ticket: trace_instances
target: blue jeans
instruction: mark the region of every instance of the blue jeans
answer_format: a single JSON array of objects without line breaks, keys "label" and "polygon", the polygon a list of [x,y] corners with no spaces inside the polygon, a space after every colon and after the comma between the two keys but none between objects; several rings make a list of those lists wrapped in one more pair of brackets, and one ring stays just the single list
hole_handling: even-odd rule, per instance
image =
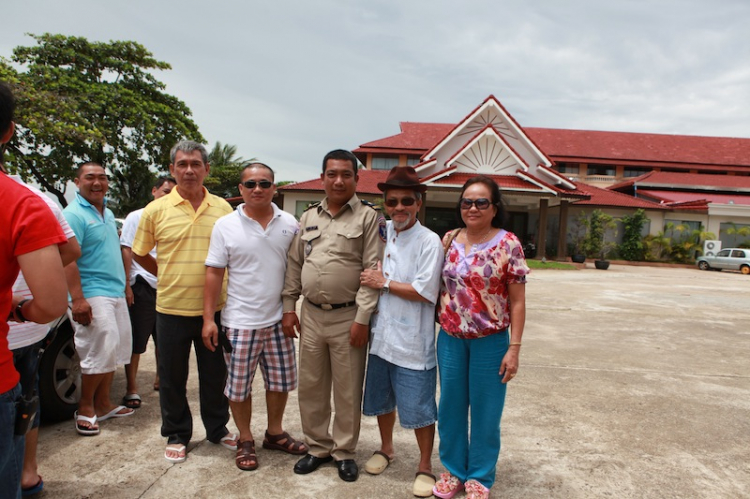
[{"label": "blue jeans", "polygon": [[21,498],[21,475],[23,466],[24,446],[24,437],[14,435],[16,412],[16,402],[21,394],[20,382],[12,389],[0,395],[0,499],[16,499]]},{"label": "blue jeans", "polygon": [[[23,393],[30,395],[34,390],[38,395],[38,371],[39,351],[41,347],[42,341],[31,345],[13,350],[13,356],[14,366],[20,375],[20,381]],[[40,413],[38,409],[31,428],[39,428],[40,420]]]},{"label": "blue jeans", "polygon": [[441,461],[449,472],[463,482],[473,479],[490,489],[494,483],[497,463],[500,450],[500,424],[506,393],[506,385],[502,383],[499,371],[502,360],[508,348],[509,338],[507,330],[486,337],[474,339],[459,339],[451,336],[441,329],[437,341],[437,354],[441,393],[438,410],[439,452]]}]

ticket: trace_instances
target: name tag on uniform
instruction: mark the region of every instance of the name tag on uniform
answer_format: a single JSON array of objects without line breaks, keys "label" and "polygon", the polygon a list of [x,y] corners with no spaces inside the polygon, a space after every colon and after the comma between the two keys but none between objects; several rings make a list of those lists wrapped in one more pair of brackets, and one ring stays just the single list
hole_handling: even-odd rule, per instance
[{"label": "name tag on uniform", "polygon": [[310,226],[305,228],[305,231],[310,231],[319,229],[318,228],[318,226]]}]

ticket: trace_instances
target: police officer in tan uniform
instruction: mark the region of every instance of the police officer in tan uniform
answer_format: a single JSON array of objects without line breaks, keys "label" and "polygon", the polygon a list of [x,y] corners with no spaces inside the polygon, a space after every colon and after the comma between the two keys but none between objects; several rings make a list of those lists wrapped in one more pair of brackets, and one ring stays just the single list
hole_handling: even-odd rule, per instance
[{"label": "police officer in tan uniform", "polygon": [[[283,311],[282,328],[285,335],[296,338],[300,332],[299,399],[302,428],[310,449],[308,454],[296,463],[293,471],[298,474],[312,473],[322,464],[335,460],[340,478],[345,481],[356,481],[359,471],[354,456],[360,430],[360,412],[370,317],[376,307],[379,294],[377,290],[360,286],[360,273],[366,268],[375,268],[381,259],[385,241],[385,220],[381,213],[369,203],[359,200],[355,193],[358,178],[356,157],[349,151],[333,150],[324,157],[322,179],[326,196],[325,200],[310,207],[300,218],[300,231],[295,237],[289,250],[283,297]],[[300,294],[304,296],[301,308],[301,322],[296,315],[295,306]],[[330,431],[332,385],[335,408],[333,427]]]}]

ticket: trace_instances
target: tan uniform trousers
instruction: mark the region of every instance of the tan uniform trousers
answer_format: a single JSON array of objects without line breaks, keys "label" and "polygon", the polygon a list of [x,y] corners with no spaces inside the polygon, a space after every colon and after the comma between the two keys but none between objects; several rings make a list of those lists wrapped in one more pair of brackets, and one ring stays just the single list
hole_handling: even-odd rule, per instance
[{"label": "tan uniform trousers", "polygon": [[[358,308],[354,306],[329,311],[321,310],[304,300],[301,309],[301,329],[298,395],[302,427],[311,455],[322,458],[332,455],[335,460],[354,459],[360,431],[361,407],[367,347],[355,348],[350,345],[350,329]],[[331,390],[332,386],[335,409],[332,432],[329,431],[331,416]]]}]

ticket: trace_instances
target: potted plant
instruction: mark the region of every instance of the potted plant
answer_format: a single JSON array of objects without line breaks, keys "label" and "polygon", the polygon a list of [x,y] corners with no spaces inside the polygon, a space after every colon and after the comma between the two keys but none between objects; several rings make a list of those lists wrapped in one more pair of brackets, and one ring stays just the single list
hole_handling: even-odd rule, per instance
[{"label": "potted plant", "polygon": [[581,211],[574,220],[571,226],[570,236],[572,247],[571,260],[576,263],[584,263],[586,258],[586,243],[589,226],[589,219],[585,212]]},{"label": "potted plant", "polygon": [[610,262],[606,258],[611,251],[617,246],[613,239],[616,235],[616,221],[613,217],[598,209],[593,211],[589,219],[589,230],[587,240],[588,255],[596,258],[595,265],[596,269],[606,270],[609,266]]}]

